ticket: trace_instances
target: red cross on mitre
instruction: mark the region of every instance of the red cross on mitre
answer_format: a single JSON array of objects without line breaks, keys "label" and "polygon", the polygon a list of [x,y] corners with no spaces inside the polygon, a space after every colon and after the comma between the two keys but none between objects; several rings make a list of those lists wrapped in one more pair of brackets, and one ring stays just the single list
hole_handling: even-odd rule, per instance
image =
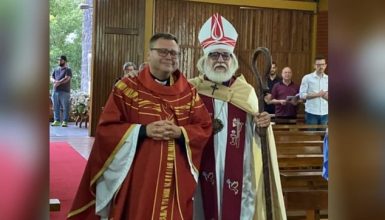
[{"label": "red cross on mitre", "polygon": [[238,35],[235,29],[231,23],[226,19],[217,13],[216,13],[205,22],[200,31],[198,37],[201,45],[204,51],[204,53],[208,53],[216,49],[224,49],[232,53],[234,49]]}]

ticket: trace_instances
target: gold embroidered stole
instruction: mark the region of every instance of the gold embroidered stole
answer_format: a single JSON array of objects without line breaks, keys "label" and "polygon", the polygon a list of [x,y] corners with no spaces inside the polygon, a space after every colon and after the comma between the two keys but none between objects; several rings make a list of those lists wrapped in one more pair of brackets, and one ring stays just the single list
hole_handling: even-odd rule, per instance
[{"label": "gold embroidered stole", "polygon": [[[237,77],[233,84],[229,87],[220,84],[216,84],[210,81],[206,80],[201,76],[188,80],[192,84],[197,88],[198,93],[203,95],[224,101],[229,102],[234,105],[250,114],[254,114],[258,112],[258,102],[255,100],[258,100],[254,89],[251,85],[246,82],[246,81],[242,74],[241,76]],[[217,87],[213,93],[213,86]]]}]

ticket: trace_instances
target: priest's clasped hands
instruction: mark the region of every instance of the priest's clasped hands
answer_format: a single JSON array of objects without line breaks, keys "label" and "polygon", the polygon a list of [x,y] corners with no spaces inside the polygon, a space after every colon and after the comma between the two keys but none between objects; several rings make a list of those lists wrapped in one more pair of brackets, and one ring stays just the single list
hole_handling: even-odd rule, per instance
[{"label": "priest's clasped hands", "polygon": [[165,140],[176,139],[180,138],[182,133],[181,128],[176,125],[171,121],[167,120],[162,120],[160,121],[156,121],[151,123],[146,126],[146,130],[147,136],[155,140]]},{"label": "priest's clasped hands", "polygon": [[[172,121],[166,120],[159,120],[161,121],[156,121],[151,123],[146,126],[146,132],[147,136],[155,140],[164,140],[177,139],[181,137],[182,133],[181,128],[173,123]],[[271,119],[268,113],[267,112],[263,112],[261,113],[257,113],[254,117],[254,122],[256,123],[257,127],[267,127],[270,125]]]}]

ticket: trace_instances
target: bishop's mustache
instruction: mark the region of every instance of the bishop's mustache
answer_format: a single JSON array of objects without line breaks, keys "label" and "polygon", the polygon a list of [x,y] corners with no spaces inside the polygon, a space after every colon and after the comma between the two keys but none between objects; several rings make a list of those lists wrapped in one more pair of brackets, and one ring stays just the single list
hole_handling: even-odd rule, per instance
[{"label": "bishop's mustache", "polygon": [[218,63],[214,65],[214,68],[221,67],[228,68],[226,67],[228,66],[223,63]]}]

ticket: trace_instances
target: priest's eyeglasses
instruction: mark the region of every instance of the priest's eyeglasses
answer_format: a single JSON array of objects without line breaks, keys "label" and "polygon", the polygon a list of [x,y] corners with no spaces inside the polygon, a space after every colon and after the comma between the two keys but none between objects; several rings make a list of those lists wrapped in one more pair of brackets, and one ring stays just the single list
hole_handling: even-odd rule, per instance
[{"label": "priest's eyeglasses", "polygon": [[208,54],[208,58],[209,57],[214,60],[216,60],[214,61],[218,60],[220,56],[221,56],[224,61],[228,61],[232,56],[232,54],[227,52],[212,52]]},{"label": "priest's eyeglasses", "polygon": [[166,57],[169,53],[171,57],[174,58],[178,57],[180,54],[180,52],[173,50],[169,50],[165,48],[152,48],[149,50],[153,50],[157,51],[158,55],[162,57]]}]

